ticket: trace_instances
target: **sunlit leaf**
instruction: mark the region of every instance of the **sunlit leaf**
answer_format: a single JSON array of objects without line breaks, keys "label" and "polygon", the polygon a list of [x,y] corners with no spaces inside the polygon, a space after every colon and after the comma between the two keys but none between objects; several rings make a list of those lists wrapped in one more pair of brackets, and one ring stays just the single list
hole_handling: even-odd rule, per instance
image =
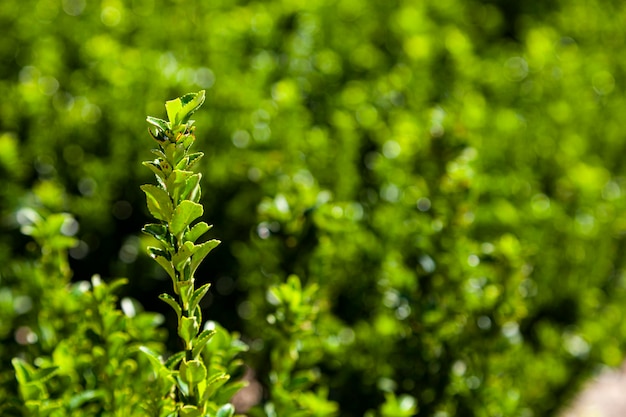
[{"label": "sunlit leaf", "polygon": [[170,230],[174,235],[178,235],[184,231],[191,223],[203,214],[203,206],[200,204],[192,202],[193,201],[184,200],[175,209],[169,225]]},{"label": "sunlit leaf", "polygon": [[142,185],[141,188],[146,195],[148,208],[151,214],[157,219],[169,222],[172,216],[173,210],[173,204],[167,192],[161,188],[150,184]]}]

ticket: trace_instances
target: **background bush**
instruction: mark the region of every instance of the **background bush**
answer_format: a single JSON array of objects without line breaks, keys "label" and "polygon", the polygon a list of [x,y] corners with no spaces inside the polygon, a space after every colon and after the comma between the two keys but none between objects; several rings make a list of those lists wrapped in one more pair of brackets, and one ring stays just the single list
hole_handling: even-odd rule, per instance
[{"label": "background bush", "polygon": [[[294,343],[299,368],[316,371],[320,396],[338,402],[339,416],[359,416],[380,406],[387,392],[416,398],[420,415],[538,416],[555,414],[592,370],[621,363],[626,335],[624,261],[624,137],[620,123],[626,108],[622,92],[626,62],[623,58],[625,5],[616,1],[525,2],[440,0],[434,1],[313,0],[192,2],[148,0],[88,2],[84,0],[25,0],[0,7],[0,151],[2,230],[0,237],[0,338],[5,396],[16,394],[8,358],[30,348],[15,332],[36,321],[37,292],[19,260],[31,258],[35,249],[18,231],[20,207],[73,212],[81,226],[69,258],[74,280],[86,280],[93,274],[129,277],[124,296],[138,299],[148,310],[162,312],[170,326],[176,322],[165,306],[154,301],[169,281],[145,253],[140,230],[148,215],[139,185],[151,181],[151,173],[140,165],[151,145],[143,121],[146,115],[164,116],[163,100],[206,88],[206,107],[197,114],[197,149],[207,153],[202,163],[205,215],[222,242],[200,275],[215,284],[205,315],[240,333],[252,348],[245,360],[267,388],[278,358],[270,357],[290,335],[299,334],[288,319],[268,289],[297,274],[304,286],[318,286],[306,304],[315,306],[300,343]],[[280,397],[269,390],[264,401]]]}]

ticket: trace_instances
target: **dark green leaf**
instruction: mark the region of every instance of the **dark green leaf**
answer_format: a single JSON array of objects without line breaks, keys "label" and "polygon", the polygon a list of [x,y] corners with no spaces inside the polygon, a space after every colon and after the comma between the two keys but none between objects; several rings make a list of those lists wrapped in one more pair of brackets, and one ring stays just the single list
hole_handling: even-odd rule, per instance
[{"label": "dark green leaf", "polygon": [[142,228],[142,232],[152,236],[161,242],[169,246],[170,243],[168,239],[168,231],[166,226],[162,224],[147,224]]}]

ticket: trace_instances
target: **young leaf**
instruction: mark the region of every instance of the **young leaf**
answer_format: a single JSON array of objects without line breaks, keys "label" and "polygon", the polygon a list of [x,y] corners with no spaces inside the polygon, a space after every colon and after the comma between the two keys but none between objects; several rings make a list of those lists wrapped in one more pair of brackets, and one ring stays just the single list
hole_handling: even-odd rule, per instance
[{"label": "young leaf", "polygon": [[147,247],[148,252],[150,253],[151,257],[155,258],[158,257],[162,257],[169,261],[171,260],[169,253],[164,250],[160,248],[153,247],[149,246],[151,247]]},{"label": "young leaf", "polygon": [[166,155],[162,150],[158,149],[151,149],[150,152],[154,154],[158,158],[163,160],[164,161],[168,160]]},{"label": "young leaf", "polygon": [[179,152],[178,151],[175,143],[169,142],[163,145],[163,150],[166,156],[165,160],[170,162],[173,164],[177,164],[178,159],[177,157]]},{"label": "young leaf", "polygon": [[201,361],[197,360],[193,360],[187,361],[183,359],[183,361],[179,369],[181,379],[185,382],[191,386],[194,386],[205,379],[207,374],[207,370],[205,366]]},{"label": "young leaf", "polygon": [[179,351],[179,352],[170,356],[166,361],[164,365],[168,368],[168,369],[173,370],[178,363],[186,356],[186,352],[184,351]]},{"label": "young leaf", "polygon": [[172,296],[166,293],[164,293],[159,295],[159,299],[160,299],[172,307],[176,313],[178,318],[178,320],[180,320],[182,315],[182,310],[180,306]]},{"label": "young leaf", "polygon": [[192,276],[202,261],[208,254],[210,251],[219,245],[220,241],[215,239],[213,239],[196,246],[195,252],[191,260],[191,272]]},{"label": "young leaf", "polygon": [[170,230],[174,235],[178,235],[195,220],[203,214],[203,206],[197,203],[191,202],[193,201],[184,200],[175,209],[169,225]]},{"label": "young leaf", "polygon": [[162,180],[166,179],[165,178],[165,175],[161,169],[159,164],[157,163],[159,162],[151,161],[145,161],[141,164],[149,168],[156,176]]},{"label": "young leaf", "polygon": [[191,242],[185,242],[183,245],[173,257],[172,261],[174,268],[180,272],[182,268],[184,263],[192,256],[195,250],[196,246]]},{"label": "young leaf", "polygon": [[204,348],[209,340],[216,334],[216,330],[208,329],[203,331],[194,339],[193,344],[193,348],[192,352],[193,358],[197,358]]},{"label": "young leaf", "polygon": [[178,282],[178,289],[180,292],[181,298],[181,302],[183,309],[188,311],[188,303],[190,298],[193,293],[194,288],[193,284],[193,280],[189,279],[190,280],[182,280]]},{"label": "young leaf", "polygon": [[185,317],[183,316],[179,322],[178,329],[178,335],[182,338],[186,345],[189,345],[191,341],[196,335],[198,331],[198,324],[195,317]]},{"label": "young leaf", "polygon": [[141,186],[142,191],[146,194],[147,200],[147,205],[150,212],[156,219],[169,222],[172,217],[173,209],[172,201],[165,190],[154,185],[147,184]]},{"label": "young leaf", "polygon": [[166,101],[165,105],[166,109],[167,116],[169,120],[170,125],[174,130],[180,123],[176,119],[177,114],[179,113],[183,106],[181,98],[177,98],[175,99]]},{"label": "young leaf", "polygon": [[230,379],[229,375],[223,372],[219,372],[219,371],[209,376],[206,382],[207,386],[206,389],[202,395],[203,400],[206,401],[213,396],[219,387],[220,387]]},{"label": "young leaf", "polygon": [[148,123],[149,123],[161,130],[165,132],[169,130],[170,130],[170,123],[164,120],[149,116],[146,119]]},{"label": "young leaf", "polygon": [[209,289],[210,285],[210,283],[209,283],[202,285],[199,289],[195,290],[189,301],[189,311],[194,311],[203,297],[205,296]]},{"label": "young leaf", "polygon": [[184,169],[189,169],[197,163],[204,155],[204,153],[200,152],[195,152],[193,153],[188,155],[187,158],[187,165]]},{"label": "young leaf", "polygon": [[190,229],[184,236],[184,240],[194,243],[200,237],[213,227],[204,222],[199,222]]},{"label": "young leaf", "polygon": [[201,194],[201,190],[199,185],[201,177],[201,174],[198,173],[189,177],[186,181],[180,195],[180,199],[187,199],[197,203],[200,199]]},{"label": "young leaf", "polygon": [[178,203],[185,198],[181,196],[183,195],[186,186],[187,179],[193,175],[193,172],[189,171],[174,170],[171,174],[166,181],[166,188],[169,193],[172,197],[173,201]]},{"label": "young leaf", "polygon": [[200,92],[187,94],[180,98],[180,100],[182,107],[177,114],[177,124],[184,124],[188,122],[190,118],[197,109],[204,103],[205,99],[205,90],[201,90]]}]

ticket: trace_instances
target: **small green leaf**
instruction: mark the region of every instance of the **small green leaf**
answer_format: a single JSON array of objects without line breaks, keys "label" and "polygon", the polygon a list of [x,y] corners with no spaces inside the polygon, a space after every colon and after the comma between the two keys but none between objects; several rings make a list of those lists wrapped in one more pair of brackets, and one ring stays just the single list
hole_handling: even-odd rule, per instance
[{"label": "small green leaf", "polygon": [[160,257],[164,258],[169,261],[171,257],[170,257],[169,253],[164,250],[160,248],[149,246],[147,249],[151,257],[156,258],[156,257]]},{"label": "small green leaf", "polygon": [[178,236],[187,227],[195,220],[203,214],[203,206],[200,204],[192,202],[193,201],[183,200],[176,208],[170,222],[169,226],[171,233]]},{"label": "small green leaf", "polygon": [[189,301],[189,311],[194,311],[203,297],[205,296],[208,291],[210,287],[210,283],[208,283],[203,285],[199,288],[195,290]]},{"label": "small green leaf", "polygon": [[181,300],[181,304],[184,309],[188,310],[188,304],[189,300],[193,293],[194,288],[193,284],[193,280],[189,279],[189,280],[185,279],[177,282],[179,292],[180,290]]},{"label": "small green leaf", "polygon": [[189,385],[193,387],[205,379],[207,374],[207,370],[205,366],[201,361],[197,360],[193,360],[187,361],[183,359],[183,361],[179,369],[181,379]]},{"label": "small green leaf", "polygon": [[181,351],[177,353],[170,356],[164,364],[168,369],[173,370],[178,363],[185,357],[186,353],[185,351]]},{"label": "small green leaf", "polygon": [[151,149],[150,151],[158,158],[166,162],[167,158],[166,154],[162,151],[159,149]]},{"label": "small green leaf", "polygon": [[195,245],[191,242],[185,242],[183,245],[173,257],[172,262],[174,264],[174,268],[181,273],[185,262],[191,257],[195,250]]},{"label": "small green leaf", "polygon": [[204,222],[199,222],[190,229],[184,236],[184,241],[189,241],[195,243],[196,240],[212,228],[213,227]]},{"label": "small green leaf", "polygon": [[194,339],[193,344],[193,348],[192,352],[193,358],[198,357],[207,343],[216,333],[216,330],[208,329],[203,331]]},{"label": "small green leaf", "polygon": [[170,295],[166,293],[164,293],[159,295],[159,299],[160,299],[172,307],[176,313],[178,318],[178,320],[180,320],[182,316],[182,310],[180,306],[174,298]]},{"label": "small green leaf", "polygon": [[157,118],[149,116],[148,116],[146,120],[149,123],[165,132],[169,130],[170,130],[170,125],[167,121]]},{"label": "small green leaf", "polygon": [[221,407],[217,410],[216,417],[231,417],[235,414],[235,409],[233,405],[231,404],[226,404]]},{"label": "small green leaf", "polygon": [[178,158],[178,154],[181,153],[177,148],[176,143],[170,142],[167,143],[163,145],[164,152],[166,156],[165,160],[170,162],[173,164],[177,164]]},{"label": "small green leaf", "polygon": [[170,244],[168,237],[168,231],[166,226],[162,224],[147,224],[142,228],[142,232],[152,236],[161,242],[169,246]]},{"label": "small green leaf", "polygon": [[188,122],[190,118],[197,109],[204,103],[205,99],[205,90],[201,90],[200,92],[187,94],[180,98],[180,100],[182,107],[178,112],[176,116],[176,124],[184,124]]},{"label": "small green leaf", "polygon": [[213,249],[219,245],[220,241],[215,239],[212,239],[197,246],[194,254],[191,261],[191,272],[192,276],[202,261],[208,254]]},{"label": "small green leaf", "polygon": [[169,120],[169,122],[174,130],[179,124],[176,119],[177,114],[179,113],[183,106],[181,98],[177,98],[175,99],[166,101],[165,105],[166,109],[167,116]]},{"label": "small green leaf", "polygon": [[202,152],[197,152],[190,154],[182,161],[180,162],[184,162],[186,166],[181,166],[180,169],[183,169],[188,170],[194,166],[204,155],[204,153]]},{"label": "small green leaf", "polygon": [[182,338],[186,345],[189,345],[191,341],[196,335],[198,332],[199,326],[195,317],[183,317],[179,320],[178,331],[178,335]]},{"label": "small green leaf", "polygon": [[194,174],[190,171],[174,170],[168,178],[166,182],[166,187],[169,194],[173,196],[173,200],[178,203],[185,198],[181,197],[186,187],[186,183],[188,178]]},{"label": "small green leaf", "polygon": [[140,186],[146,195],[147,199],[147,205],[150,212],[157,219],[169,222],[172,217],[173,209],[172,201],[166,191],[159,187],[149,184]]},{"label": "small green leaf", "polygon": [[141,164],[149,168],[155,175],[163,180],[166,178],[165,174],[158,163],[154,161],[145,161]]},{"label": "small green leaf", "polygon": [[201,174],[198,173],[191,176],[185,181],[185,184],[181,191],[180,196],[181,200],[185,199],[190,200],[197,203],[200,199],[201,193],[201,189],[199,184],[201,179]]},{"label": "small green leaf", "polygon": [[206,388],[202,395],[203,400],[206,401],[212,397],[218,389],[230,379],[229,375],[223,372],[216,372],[208,377],[206,384],[207,384]]}]

